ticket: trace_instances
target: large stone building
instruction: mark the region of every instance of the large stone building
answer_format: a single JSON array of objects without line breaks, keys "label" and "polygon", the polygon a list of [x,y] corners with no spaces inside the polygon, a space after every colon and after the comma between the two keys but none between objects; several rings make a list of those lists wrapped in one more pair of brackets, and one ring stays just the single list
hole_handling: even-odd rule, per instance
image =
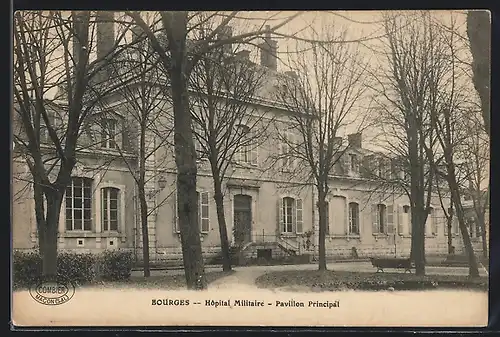
[{"label": "large stone building", "polygon": [[[95,115],[106,113],[106,125],[121,131],[109,137],[99,130],[102,124],[90,125],[81,137],[82,144],[97,144],[79,151],[78,163],[74,170],[72,183],[68,186],[61,210],[59,229],[58,249],[63,250],[98,252],[107,249],[125,249],[133,251],[139,261],[142,254],[142,240],[140,226],[140,216],[136,184],[129,167],[137,158],[137,139],[135,129],[120,100],[106,104],[106,111],[96,111]],[[271,136],[255,149],[242,148],[223,185],[225,201],[224,208],[231,245],[237,244],[234,233],[239,233],[247,256],[271,254],[306,254],[317,255],[318,223],[315,187],[289,171],[293,161],[281,159],[280,163],[267,170],[269,158],[273,158],[277,152],[284,151],[284,146],[277,146],[277,139]],[[327,256],[335,257],[387,255],[408,256],[410,252],[410,215],[408,197],[394,188],[380,189],[377,181],[363,173],[362,167],[365,159],[378,160],[379,155],[364,148],[361,133],[349,134],[345,142],[348,148],[332,173],[328,198],[328,232],[326,240]],[[182,258],[176,211],[176,174],[172,145],[158,147],[148,161],[146,192],[148,205],[151,211],[148,220],[151,261]],[[23,160],[15,157],[13,168],[13,244],[15,249],[34,249],[37,244],[36,222],[29,173]],[[205,258],[216,255],[220,250],[220,241],[210,168],[206,160],[201,159],[199,163],[197,185],[199,196],[200,235]],[[269,97],[273,84],[272,77],[277,76],[276,43],[267,43],[271,48],[262,48],[261,65],[271,79],[253,103],[272,117],[275,122],[286,124],[288,112]],[[447,254],[446,224],[439,201],[433,198],[431,212],[426,227],[426,250],[428,254]],[[463,247],[456,223],[453,227],[453,241],[458,252]],[[149,132],[147,146],[154,147],[161,137],[158,132]],[[169,103],[165,101],[161,110],[170,111]],[[240,52],[239,56],[246,57],[248,52]]]}]

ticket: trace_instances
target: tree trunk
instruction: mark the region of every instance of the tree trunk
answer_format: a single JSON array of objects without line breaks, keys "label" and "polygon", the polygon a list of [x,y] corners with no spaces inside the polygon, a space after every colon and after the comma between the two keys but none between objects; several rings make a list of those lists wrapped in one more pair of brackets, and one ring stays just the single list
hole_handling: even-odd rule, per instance
[{"label": "tree trunk", "polygon": [[319,263],[318,267],[320,271],[327,271],[326,256],[326,249],[325,245],[326,233],[326,202],[325,204],[326,194],[318,188],[318,205],[317,203],[319,218]]},{"label": "tree trunk", "polygon": [[43,190],[40,185],[36,178],[33,184],[33,188],[35,207],[35,214],[37,227],[38,239],[38,249],[41,254],[45,248],[44,244],[45,240],[46,223],[45,214],[44,199]]},{"label": "tree trunk", "polygon": [[470,48],[473,60],[472,68],[473,72],[473,81],[475,88],[479,95],[481,103],[481,108],[486,132],[490,135],[490,57],[491,31],[490,16],[486,10],[470,10],[467,14],[467,33],[469,40]]},{"label": "tree trunk", "polygon": [[482,246],[483,256],[486,260],[488,257],[488,246],[486,233],[487,229],[486,227],[485,218],[483,214],[482,214],[478,216],[479,225],[481,230],[481,234]]},{"label": "tree trunk", "polygon": [[44,234],[42,240],[44,243],[42,253],[42,263],[43,277],[46,279],[55,279],[57,276],[57,251],[58,227],[62,202],[62,194],[58,192],[53,192],[49,193],[45,193],[47,204],[46,224]]},{"label": "tree trunk", "polygon": [[204,265],[201,246],[198,210],[198,201],[196,188],[197,174],[196,153],[193,140],[191,125],[191,118],[186,76],[187,72],[186,38],[187,32],[187,12],[174,12],[169,14],[172,22],[167,22],[167,27],[171,60],[171,64],[169,68],[174,115],[174,136],[175,158],[177,170],[177,186],[178,216],[186,281],[188,289],[206,289],[206,284],[204,273]]},{"label": "tree trunk", "polygon": [[140,128],[139,160],[139,178],[137,182],[139,194],[141,220],[141,224],[143,256],[143,269],[144,277],[149,277],[150,275],[149,243],[148,218],[148,207],[145,192],[146,176],[146,144],[147,120],[146,118],[142,118]]},{"label": "tree trunk", "polygon": [[450,215],[450,217],[447,217],[447,237],[448,253],[449,255],[454,254],[453,248],[452,237],[452,225],[453,219]]},{"label": "tree trunk", "polygon": [[215,189],[214,197],[216,204],[217,213],[219,229],[220,239],[221,244],[223,271],[231,271],[231,261],[229,247],[229,243],[226,223],[224,211],[224,199],[222,191],[222,187],[220,181],[216,181],[216,179],[214,176],[214,191]]},{"label": "tree trunk", "polygon": [[411,258],[415,264],[416,275],[425,275],[425,234],[424,225],[422,222],[423,216],[423,207],[412,207],[412,216],[411,220],[412,224],[411,253]]},{"label": "tree trunk", "polygon": [[450,175],[450,171],[448,174],[450,178],[450,189],[453,202],[454,203],[461,233],[469,264],[469,277],[479,277],[479,273],[477,261],[475,255],[470,238],[468,229],[465,222],[465,218],[458,190],[458,184],[455,183],[454,179],[454,175]]},{"label": "tree trunk", "polygon": [[144,183],[139,188],[140,214],[141,212],[141,226],[143,249],[143,269],[144,277],[149,277],[150,275],[149,247],[148,219],[148,208],[144,188]]}]

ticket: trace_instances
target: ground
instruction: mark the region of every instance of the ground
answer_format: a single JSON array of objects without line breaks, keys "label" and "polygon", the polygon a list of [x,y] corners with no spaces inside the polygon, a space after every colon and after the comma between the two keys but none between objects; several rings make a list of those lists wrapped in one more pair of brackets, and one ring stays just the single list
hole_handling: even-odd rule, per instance
[{"label": "ground", "polygon": [[[202,326],[360,326],[462,326],[483,326],[487,323],[488,295],[486,291],[471,291],[462,288],[455,291],[403,292],[380,291],[375,292],[353,291],[329,291],[317,292],[310,289],[285,289],[284,286],[290,286],[290,278],[286,278],[270,289],[258,288],[259,279],[278,273],[305,275],[306,279],[314,279],[318,272],[316,264],[304,265],[235,267],[232,275],[223,274],[220,268],[206,268],[207,278],[213,278],[206,292],[183,290],[183,270],[153,271],[151,278],[138,288],[138,280],[143,279],[139,270],[133,273],[131,282],[109,284],[109,287],[91,286],[76,289],[73,297],[63,305],[47,306],[36,302],[28,290],[13,291],[12,322],[21,326],[165,326],[193,325]],[[352,273],[372,278],[376,271],[368,262],[332,263],[327,267],[338,273]],[[429,275],[463,278],[467,274],[467,268],[427,267]],[[229,299],[233,302],[238,299],[263,301],[265,307],[218,307],[209,304]],[[326,301],[341,303],[337,309],[309,308],[310,303],[322,303]],[[307,308],[278,307],[277,302],[287,303],[293,301],[305,302]],[[155,305],[161,301],[188,301],[189,305]],[[486,271],[481,269],[481,275],[486,276]],[[167,287],[166,281],[175,281]],[[280,278],[270,277],[275,280]]]},{"label": "ground", "polygon": [[[283,272],[287,273],[294,272],[298,275],[315,275],[310,273],[301,273],[301,271],[317,271],[317,264],[304,264],[302,265],[286,265],[233,267],[234,273],[227,275],[220,271],[221,267],[206,267],[207,280],[213,281],[209,283],[209,288],[214,289],[246,289],[250,288],[257,289],[258,285],[255,283],[258,279],[262,280],[265,274],[272,273],[273,277],[277,277],[277,273]],[[369,262],[338,262],[327,264],[328,270],[336,272],[339,276],[342,275],[352,278],[354,277],[351,275],[360,273],[363,277],[369,277],[373,278],[376,270]],[[455,279],[460,280],[468,275],[468,268],[462,267],[451,267],[429,266],[426,269],[426,275],[437,277],[438,281],[446,279],[451,280]],[[162,283],[168,280],[174,280],[179,287],[183,287],[183,270],[157,270],[152,272],[152,278],[157,279],[165,278]],[[375,277],[381,277],[394,279],[403,277],[406,278],[413,276],[408,274],[403,275],[403,271],[393,271]],[[275,280],[267,285],[279,288],[287,285],[288,280],[282,281],[286,284],[278,285]],[[480,275],[484,277],[488,276],[486,268],[480,268]],[[140,279],[141,271],[134,271],[132,277]],[[259,285],[260,287],[266,286],[261,281]],[[292,273],[287,276],[296,278]]]}]

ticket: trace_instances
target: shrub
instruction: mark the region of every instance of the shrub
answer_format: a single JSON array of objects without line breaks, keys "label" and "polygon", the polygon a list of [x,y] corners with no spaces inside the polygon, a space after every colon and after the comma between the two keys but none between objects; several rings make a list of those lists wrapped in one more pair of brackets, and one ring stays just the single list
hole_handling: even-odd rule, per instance
[{"label": "shrub", "polygon": [[28,287],[33,284],[39,281],[42,274],[42,261],[41,257],[38,252],[24,252],[14,251],[13,256],[12,276],[13,280],[13,287]]},{"label": "shrub", "polygon": [[94,281],[96,277],[95,267],[96,259],[96,255],[89,253],[76,253],[62,252],[58,254],[58,275],[63,277],[75,283],[75,285],[90,283]]},{"label": "shrub", "polygon": [[108,281],[124,280],[129,278],[131,274],[132,264],[132,253],[123,251],[106,251],[101,254],[98,265],[100,279]]},{"label": "shrub", "polygon": [[[95,258],[92,254],[87,254],[67,253],[58,253],[58,258],[57,271],[58,275],[77,284],[91,283],[95,278],[95,274],[94,270]],[[15,251],[13,255],[13,287],[28,287],[41,280],[42,272],[42,257],[38,251],[25,252]]]},{"label": "shrub", "polygon": [[[93,282],[98,278],[109,281],[122,280],[130,278],[132,263],[132,255],[130,252],[116,251],[106,251],[99,255],[87,253],[60,252],[58,255],[58,264],[57,269],[58,275],[72,282],[76,285],[88,284]],[[41,280],[42,272],[42,258],[38,251],[22,252],[18,251],[14,251],[12,272],[14,288],[24,287],[28,287]]]}]

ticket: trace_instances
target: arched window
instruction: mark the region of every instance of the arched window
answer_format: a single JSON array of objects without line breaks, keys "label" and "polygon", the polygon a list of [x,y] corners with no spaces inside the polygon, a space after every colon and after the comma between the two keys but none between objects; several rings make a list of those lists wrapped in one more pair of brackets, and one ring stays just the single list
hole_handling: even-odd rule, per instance
[{"label": "arched window", "polygon": [[118,231],[119,218],[119,196],[120,190],[117,188],[111,187],[101,188],[101,200],[102,204],[101,208],[102,226],[102,231]]},{"label": "arched window", "polygon": [[92,184],[93,180],[89,178],[78,177],[74,177],[66,189],[65,196],[66,222],[66,230],[70,231],[73,230],[81,230],[90,231],[92,228]]}]

